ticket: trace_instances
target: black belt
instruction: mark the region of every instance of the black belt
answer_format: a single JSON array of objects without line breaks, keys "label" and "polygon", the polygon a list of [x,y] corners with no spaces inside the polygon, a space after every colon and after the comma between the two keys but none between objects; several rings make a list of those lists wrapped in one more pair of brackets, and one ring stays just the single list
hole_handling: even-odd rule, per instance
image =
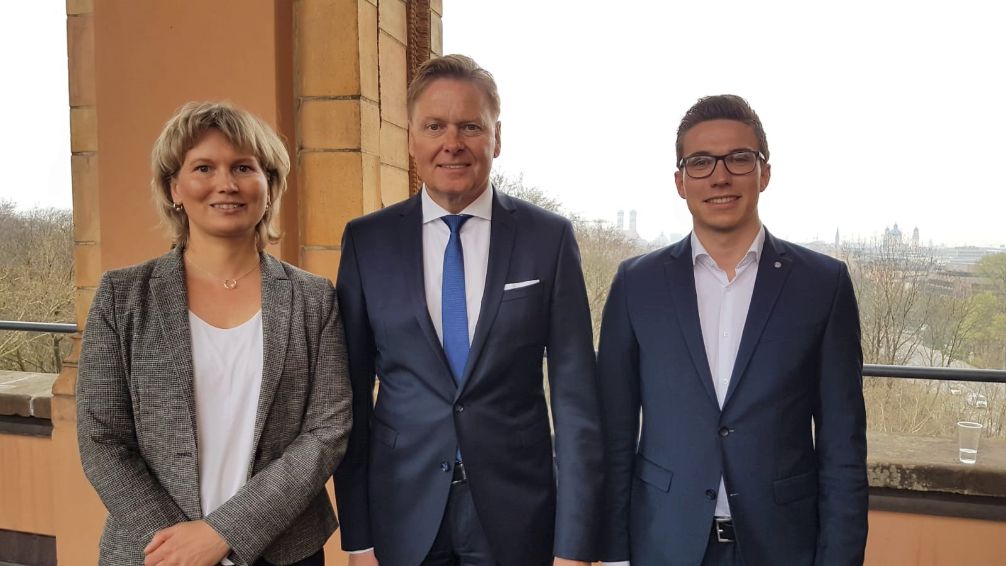
[{"label": "black belt", "polygon": [[451,485],[461,484],[467,482],[468,478],[462,461],[457,461],[454,466],[452,480]]},{"label": "black belt", "polygon": [[715,518],[712,525],[711,536],[712,540],[722,543],[731,543],[736,541],[734,526],[730,518]]}]

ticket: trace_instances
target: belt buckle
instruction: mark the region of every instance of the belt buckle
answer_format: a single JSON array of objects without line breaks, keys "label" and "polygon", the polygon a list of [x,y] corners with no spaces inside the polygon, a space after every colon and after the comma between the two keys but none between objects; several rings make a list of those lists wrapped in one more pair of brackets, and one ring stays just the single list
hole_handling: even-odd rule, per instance
[{"label": "belt buckle", "polygon": [[463,463],[459,461],[455,462],[454,473],[454,477],[452,480],[450,485],[455,485],[467,482],[468,479]]},{"label": "belt buckle", "polygon": [[[732,519],[724,519],[716,518],[714,521],[716,536],[717,541],[721,543],[726,543],[735,542],[735,538],[729,538],[734,535],[733,530]],[[730,532],[728,536],[727,532],[728,527]]]}]

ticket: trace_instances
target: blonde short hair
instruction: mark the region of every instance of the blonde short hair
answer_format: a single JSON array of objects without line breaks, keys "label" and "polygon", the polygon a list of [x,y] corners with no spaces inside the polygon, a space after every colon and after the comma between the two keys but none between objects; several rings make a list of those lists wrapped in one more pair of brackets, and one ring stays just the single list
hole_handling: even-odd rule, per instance
[{"label": "blonde short hair", "polygon": [[187,102],[166,123],[153,147],[151,156],[152,170],[151,187],[156,208],[176,244],[185,247],[188,237],[188,219],[184,210],[175,210],[171,189],[187,154],[211,128],[219,131],[236,147],[255,156],[268,179],[268,206],[263,217],[256,227],[256,240],[260,251],[268,243],[276,243],[282,235],[272,222],[278,213],[280,200],[287,187],[287,176],[290,170],[290,158],[284,143],[269,125],[253,114],[224,102]]},{"label": "blonde short hair", "polygon": [[420,95],[435,81],[442,78],[454,79],[468,81],[479,87],[486,96],[494,119],[498,119],[501,107],[500,97],[494,77],[471,58],[457,53],[428,59],[417,69],[407,92],[407,115],[411,119],[416,102]]}]

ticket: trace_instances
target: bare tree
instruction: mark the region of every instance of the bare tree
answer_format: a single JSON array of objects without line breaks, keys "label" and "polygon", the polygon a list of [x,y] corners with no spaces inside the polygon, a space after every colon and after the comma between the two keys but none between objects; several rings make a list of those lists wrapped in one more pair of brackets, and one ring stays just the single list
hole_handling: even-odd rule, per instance
[{"label": "bare tree", "polygon": [[864,359],[868,363],[907,365],[922,344],[927,283],[936,266],[935,258],[896,242],[876,241],[857,248],[849,256],[849,265],[860,307]]},{"label": "bare tree", "polygon": [[[72,216],[70,210],[38,209],[22,212],[17,211],[12,202],[0,202],[0,319],[22,320],[45,322],[67,322],[73,319],[74,289]],[[70,344],[62,335],[19,332],[0,332],[0,368],[24,371],[57,372]]]},{"label": "bare tree", "polygon": [[601,317],[611,283],[620,262],[630,257],[644,253],[647,249],[645,242],[634,240],[621,230],[609,223],[597,220],[593,221],[584,219],[564,209],[560,202],[537,187],[529,186],[524,183],[522,175],[512,179],[501,173],[494,172],[491,178],[493,185],[498,189],[508,194],[569,218],[573,226],[581,256],[581,265],[583,270],[592,319],[595,342],[599,336]]}]

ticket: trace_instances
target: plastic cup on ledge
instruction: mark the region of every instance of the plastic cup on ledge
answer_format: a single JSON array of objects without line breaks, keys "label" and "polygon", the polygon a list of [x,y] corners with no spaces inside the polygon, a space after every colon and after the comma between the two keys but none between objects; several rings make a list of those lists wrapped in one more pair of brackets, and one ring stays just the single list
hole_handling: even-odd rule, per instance
[{"label": "plastic cup on ledge", "polygon": [[965,421],[961,421],[957,423],[959,442],[959,459],[961,463],[970,465],[976,463],[980,437],[983,426],[981,423]]}]

